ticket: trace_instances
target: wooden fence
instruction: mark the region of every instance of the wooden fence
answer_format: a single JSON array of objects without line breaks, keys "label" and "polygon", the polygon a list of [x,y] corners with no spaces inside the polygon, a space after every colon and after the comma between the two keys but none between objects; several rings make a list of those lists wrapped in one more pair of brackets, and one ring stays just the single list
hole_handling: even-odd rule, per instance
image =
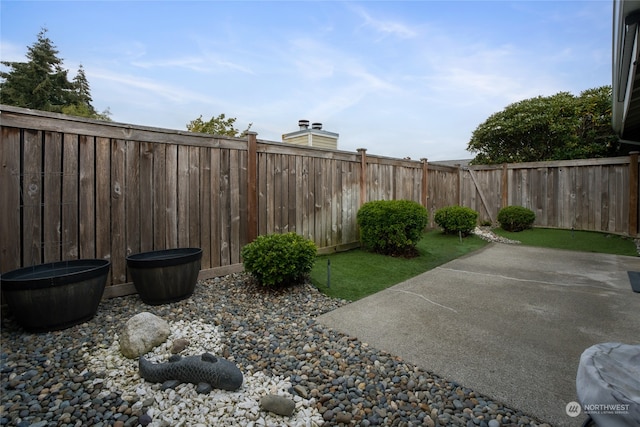
[{"label": "wooden fence", "polygon": [[97,121],[0,105],[0,209],[0,272],[46,262],[82,258],[110,258],[112,268],[105,297],[134,293],[127,274],[125,257],[133,253],[169,248],[195,246],[203,249],[201,278],[241,271],[240,248],[260,234],[293,231],[313,240],[323,253],[358,246],[356,213],[364,201],[387,199],[408,199],[422,203],[431,213],[443,206],[462,204],[478,210],[483,218],[494,220],[499,208],[508,204],[520,204],[536,211],[538,225],[638,234],[638,158],[631,157],[597,160],[506,165],[502,167],[477,166],[462,168],[368,155],[364,148],[355,153],[311,148],[257,140],[256,133],[244,138],[231,138]]},{"label": "wooden fence", "polygon": [[241,139],[103,122],[2,106],[0,154],[1,173],[0,272],[42,263],[81,258],[106,258],[112,262],[106,297],[135,292],[128,279],[125,257],[130,254],[159,249],[194,246],[203,248],[202,278],[241,270],[240,249],[258,234],[293,231],[312,239],[323,253],[357,246],[359,238],[356,223],[356,212],[364,199],[407,198],[420,201],[420,184],[425,162],[366,156],[366,150],[354,153],[309,148],[257,140],[255,133]]},{"label": "wooden fence", "polygon": [[633,152],[630,156],[612,158],[506,164],[499,166],[472,166],[461,169],[460,204],[477,210],[480,214],[480,219],[494,222],[501,207],[512,205],[524,206],[534,211],[536,215],[535,226],[597,231],[638,236],[638,190],[639,186],[638,167],[638,154]]}]

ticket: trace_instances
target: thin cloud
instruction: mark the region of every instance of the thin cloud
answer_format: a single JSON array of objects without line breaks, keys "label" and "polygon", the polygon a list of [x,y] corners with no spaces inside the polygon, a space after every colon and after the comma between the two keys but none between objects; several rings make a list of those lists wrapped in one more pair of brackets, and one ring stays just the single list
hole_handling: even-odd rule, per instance
[{"label": "thin cloud", "polygon": [[223,71],[228,70],[236,72],[241,72],[247,74],[255,74],[251,69],[239,64],[234,63],[230,61],[202,56],[191,56],[189,57],[160,59],[156,60],[140,61],[133,61],[131,64],[136,67],[147,69],[158,68],[180,68],[202,73],[209,73],[217,71]]},{"label": "thin cloud", "polygon": [[87,77],[93,82],[103,82],[121,87],[123,92],[133,89],[137,90],[142,93],[151,98],[162,98],[171,102],[180,104],[184,104],[192,102],[211,102],[211,98],[200,93],[187,90],[183,87],[175,87],[171,85],[161,83],[145,78],[120,73],[102,69],[92,69],[91,71],[87,70]]},{"label": "thin cloud", "polygon": [[386,20],[374,18],[372,15],[362,8],[354,8],[355,12],[364,20],[363,27],[368,27],[380,34],[394,36],[403,39],[409,39],[417,36],[418,32],[412,28],[410,26],[399,21]]}]

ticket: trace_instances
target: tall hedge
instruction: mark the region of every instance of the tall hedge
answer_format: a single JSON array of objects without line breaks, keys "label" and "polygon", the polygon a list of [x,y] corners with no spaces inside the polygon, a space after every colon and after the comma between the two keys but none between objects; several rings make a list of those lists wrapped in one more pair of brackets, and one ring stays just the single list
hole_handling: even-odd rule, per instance
[{"label": "tall hedge", "polygon": [[364,203],[357,213],[357,221],[360,228],[360,237],[362,247],[367,250],[387,255],[397,255],[406,256],[415,254],[417,244],[421,237],[428,222],[428,212],[423,206],[416,202],[408,200],[381,200]]}]

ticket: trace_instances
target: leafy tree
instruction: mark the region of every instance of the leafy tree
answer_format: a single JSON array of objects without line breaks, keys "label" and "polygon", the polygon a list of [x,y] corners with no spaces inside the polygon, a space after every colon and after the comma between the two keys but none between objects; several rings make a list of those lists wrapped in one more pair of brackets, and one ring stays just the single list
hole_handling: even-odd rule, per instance
[{"label": "leafy tree", "polygon": [[246,134],[252,126],[251,122],[246,129],[240,133],[239,129],[233,128],[237,118],[226,118],[226,115],[223,113],[216,117],[212,117],[209,121],[203,121],[201,114],[197,119],[193,120],[186,125],[187,130],[191,132],[230,136],[234,137],[247,135]]},{"label": "leafy tree", "polygon": [[611,101],[612,91],[610,85],[584,91],[577,97],[567,92],[562,92],[546,97],[540,96],[511,104],[502,111],[494,114],[476,128],[466,150],[477,154],[473,161],[474,164],[488,164],[601,157],[616,155],[620,148],[611,125]]},{"label": "leafy tree", "polygon": [[62,68],[62,61],[58,56],[58,51],[52,42],[47,36],[47,29],[43,28],[37,35],[37,41],[29,47],[26,56],[29,62],[18,62],[2,61],[1,64],[8,68],[8,71],[0,71],[0,102],[5,104],[45,111],[58,112],[105,120],[109,120],[109,112],[97,113],[92,105],[89,85],[82,65],[72,83],[68,78],[68,71]]}]

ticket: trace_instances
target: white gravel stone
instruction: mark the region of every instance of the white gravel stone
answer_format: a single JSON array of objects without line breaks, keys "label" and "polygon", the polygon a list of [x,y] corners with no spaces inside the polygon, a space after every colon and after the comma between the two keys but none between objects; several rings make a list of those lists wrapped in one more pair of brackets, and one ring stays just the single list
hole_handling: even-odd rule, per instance
[{"label": "white gravel stone", "polygon": [[[270,394],[276,394],[293,400],[294,396],[289,393],[292,385],[288,378],[268,376],[260,372],[243,369],[244,381],[240,390],[233,392],[214,389],[206,395],[197,393],[193,384],[180,384],[174,389],[160,390],[160,385],[147,382],[139,376],[137,360],[126,359],[120,352],[117,334],[113,338],[113,344],[107,348],[98,348],[85,354],[87,366],[91,370],[104,373],[107,380],[103,392],[105,396],[112,392],[119,392],[133,401],[137,395],[140,400],[152,396],[155,400],[155,405],[146,408],[146,413],[153,419],[149,427],[210,425],[223,426],[321,426],[325,421],[316,409],[314,399],[305,399],[295,396],[297,408],[291,417],[284,417],[261,411],[259,405],[260,398]],[[221,343],[221,334],[215,326],[198,321],[180,321],[169,322],[171,333],[166,341],[148,353],[144,357],[156,363],[166,362],[171,355],[171,343],[176,339],[185,337],[191,344],[181,353],[185,356],[198,355],[207,352],[215,355],[223,353],[224,349]],[[143,404],[138,401],[132,405],[138,410]]]},{"label": "white gravel stone", "polygon": [[471,233],[475,235],[486,241],[510,244],[520,244],[520,241],[508,239],[497,235],[487,228],[476,227]]}]

